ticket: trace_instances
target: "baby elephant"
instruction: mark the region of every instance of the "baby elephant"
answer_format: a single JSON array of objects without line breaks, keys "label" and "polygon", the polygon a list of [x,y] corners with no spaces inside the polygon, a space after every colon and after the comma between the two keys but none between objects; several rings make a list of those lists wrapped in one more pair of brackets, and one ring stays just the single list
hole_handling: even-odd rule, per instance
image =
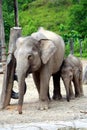
[{"label": "baby elephant", "polygon": [[70,99],[73,95],[72,87],[71,80],[73,82],[75,93],[75,97],[79,97],[83,95],[82,80],[82,64],[80,60],[76,57],[70,54],[66,59],[65,58],[61,67],[61,77],[64,83],[66,91],[66,96],[67,94],[66,98],[67,96],[67,101],[70,101]]}]

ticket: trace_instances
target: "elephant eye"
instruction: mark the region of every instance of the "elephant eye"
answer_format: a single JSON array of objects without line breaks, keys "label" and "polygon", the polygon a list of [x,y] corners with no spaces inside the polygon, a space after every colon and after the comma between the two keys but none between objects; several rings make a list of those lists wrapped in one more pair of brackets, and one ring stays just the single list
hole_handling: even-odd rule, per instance
[{"label": "elephant eye", "polygon": [[33,51],[37,51],[36,47],[33,47],[32,49]]},{"label": "elephant eye", "polygon": [[32,54],[29,54],[28,56],[28,60],[32,60],[33,57]]},{"label": "elephant eye", "polygon": [[64,69],[63,71],[62,69],[62,74],[65,75],[66,75],[67,71]]}]

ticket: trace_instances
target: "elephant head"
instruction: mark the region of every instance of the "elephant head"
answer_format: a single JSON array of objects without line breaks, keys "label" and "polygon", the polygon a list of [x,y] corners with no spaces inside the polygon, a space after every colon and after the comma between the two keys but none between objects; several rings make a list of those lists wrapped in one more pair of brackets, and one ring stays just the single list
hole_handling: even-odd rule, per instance
[{"label": "elephant head", "polygon": [[[20,38],[18,39],[16,44],[17,46],[17,48],[14,54],[16,59],[16,64],[17,64],[16,68],[17,76],[20,72],[20,75],[22,72],[22,74],[27,76],[28,73],[31,73],[38,70],[41,66],[41,64],[46,64],[50,58],[55,52],[56,50],[56,48],[53,42],[42,35],[37,33],[35,34],[31,34],[33,35],[24,38]],[[38,34],[38,37],[36,37],[36,34]],[[39,40],[38,38],[39,36]]]},{"label": "elephant head", "polygon": [[19,38],[16,43],[17,48],[14,54],[16,59],[16,71],[18,78],[19,94],[19,100],[18,104],[19,104],[18,110],[21,115],[22,112],[21,107],[23,103],[24,88],[24,84],[25,78],[29,73],[32,73],[40,70],[42,66],[48,62],[52,55],[56,52],[56,48],[54,42],[50,40],[45,37],[41,32],[35,32],[37,33],[33,33],[31,36]]},{"label": "elephant head", "polygon": [[72,86],[71,87],[71,82],[73,79],[73,72],[72,67],[67,66],[63,66],[61,70],[61,76],[64,83],[65,89],[66,89],[67,101],[71,100],[70,99],[70,90]]}]

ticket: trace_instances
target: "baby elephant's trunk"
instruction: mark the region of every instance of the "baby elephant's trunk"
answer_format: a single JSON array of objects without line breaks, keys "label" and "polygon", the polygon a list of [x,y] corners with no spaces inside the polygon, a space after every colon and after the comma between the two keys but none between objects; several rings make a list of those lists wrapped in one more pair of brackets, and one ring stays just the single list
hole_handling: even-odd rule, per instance
[{"label": "baby elephant's trunk", "polygon": [[63,80],[65,86],[66,92],[66,96],[68,103],[70,100],[70,96],[69,89],[70,85],[69,87],[69,81],[65,81]]}]

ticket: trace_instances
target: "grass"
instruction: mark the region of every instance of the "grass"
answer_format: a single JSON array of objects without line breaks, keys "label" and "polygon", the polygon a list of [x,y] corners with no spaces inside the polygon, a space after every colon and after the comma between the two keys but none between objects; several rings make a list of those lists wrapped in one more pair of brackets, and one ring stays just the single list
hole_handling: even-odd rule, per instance
[{"label": "grass", "polygon": [[[56,2],[52,2],[54,1],[52,0],[36,0],[28,4],[26,4],[23,6],[21,11],[19,11],[19,19],[20,25],[22,28],[22,33],[24,36],[29,35],[33,32],[37,31],[38,28],[42,26],[46,29],[53,31],[58,34],[62,36],[66,35],[70,30],[68,30],[68,24],[70,19],[69,16],[69,11],[71,8],[72,7],[71,0],[65,0],[67,1],[61,0],[54,0]],[[78,43],[75,44],[78,44],[78,45],[75,45],[75,49],[74,51],[76,56],[80,57],[79,49],[79,44]],[[67,56],[70,52],[70,48],[67,44],[66,46],[66,54]],[[87,57],[87,52],[85,51],[82,55],[83,57]],[[85,46],[87,45],[85,44],[84,44]],[[86,44],[86,41],[85,42]]]},{"label": "grass", "polygon": [[31,3],[30,2],[28,6],[27,4],[27,8],[19,13],[20,25],[22,26],[23,30],[23,35],[27,35],[30,34],[38,29],[38,27],[43,26],[45,28],[55,32],[59,34],[62,34],[59,28],[61,23],[62,24],[66,27],[69,20],[68,13],[70,11],[68,11],[70,7],[70,5],[68,6],[69,5],[59,6],[61,5],[57,6],[56,5],[55,7],[53,2],[50,2],[50,0],[46,1],[47,0],[39,0],[35,1]]}]

